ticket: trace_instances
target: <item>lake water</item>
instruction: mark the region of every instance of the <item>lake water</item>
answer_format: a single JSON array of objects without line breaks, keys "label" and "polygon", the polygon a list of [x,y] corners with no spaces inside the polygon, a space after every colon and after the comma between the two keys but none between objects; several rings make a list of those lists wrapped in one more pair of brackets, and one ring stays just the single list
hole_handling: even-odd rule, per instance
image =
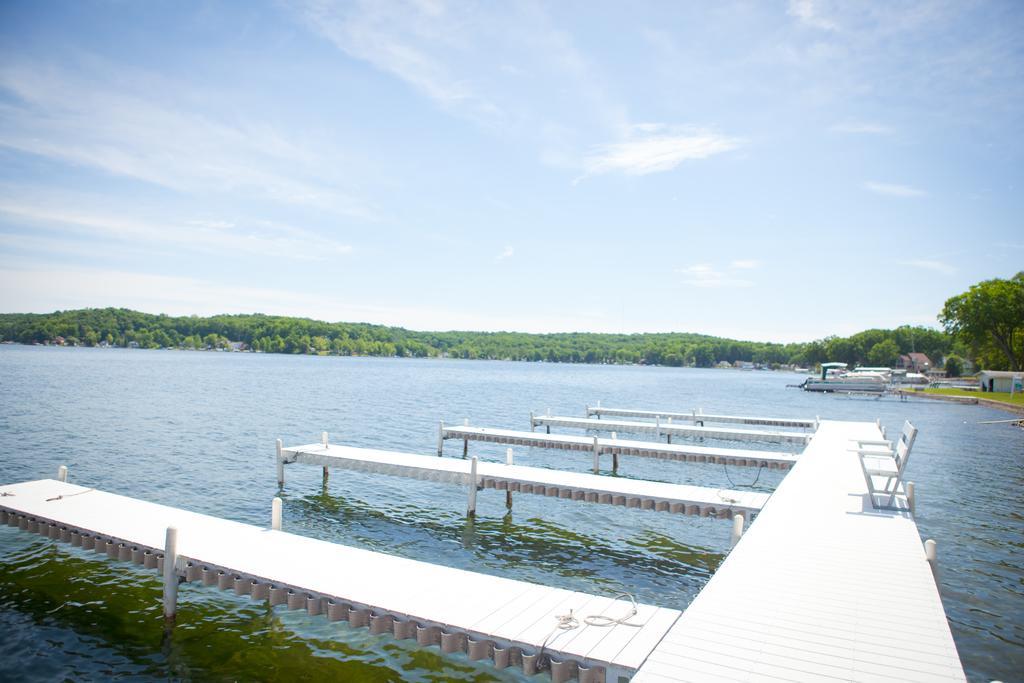
[{"label": "lake water", "polygon": [[[1006,425],[978,425],[979,420],[1006,418],[1005,412],[924,400],[858,400],[785,388],[801,378],[787,373],[474,361],[387,359],[0,346],[0,483],[54,477],[59,464],[68,464],[72,482],[244,522],[266,525],[276,487],[274,439],[309,444],[326,429],[333,441],[427,454],[435,451],[438,420],[527,429],[529,410],[582,416],[585,403],[622,407],[862,420],[879,418],[893,432],[908,418],[921,429],[908,474],[917,484],[920,535],[938,540],[943,600],[965,668],[971,680],[1020,680],[1024,665],[1024,497],[1024,432]],[[152,573],[4,526],[0,530],[0,679],[36,680],[116,678],[234,680],[295,678],[381,681],[520,680],[520,676],[356,629],[187,583],[181,591],[178,627],[168,636],[162,626],[159,579]],[[520,495],[508,515],[502,492],[481,491],[476,522],[466,523],[464,490],[446,485],[337,471],[324,491],[318,467],[289,466],[283,499],[286,531],[455,567],[600,594],[630,591],[639,601],[684,608],[706,582],[728,551],[729,523]],[[719,487],[753,482],[757,470],[622,457],[618,475]],[[589,471],[588,455],[518,448],[517,463]],[[471,443],[471,454],[503,461],[504,447]],[[755,488],[770,492],[782,475],[764,470]],[[462,442],[447,442],[446,454],[458,458]]]}]

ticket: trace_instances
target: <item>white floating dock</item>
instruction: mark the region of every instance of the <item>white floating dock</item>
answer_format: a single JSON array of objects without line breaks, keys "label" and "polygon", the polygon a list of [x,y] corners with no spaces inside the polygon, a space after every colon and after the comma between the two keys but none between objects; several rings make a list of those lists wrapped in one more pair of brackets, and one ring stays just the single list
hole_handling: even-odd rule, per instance
[{"label": "white floating dock", "polygon": [[668,421],[657,423],[641,421],[607,420],[591,418],[556,416],[531,416],[531,429],[537,426],[556,427],[602,431],[614,431],[639,434],[652,433],[656,438],[664,435],[669,437],[680,436],[691,438],[709,438],[726,440],[753,441],[805,445],[811,437],[810,433],[722,428],[716,427],[677,425]]},{"label": "white floating dock", "polygon": [[851,439],[874,440],[882,437],[875,423],[822,421],[815,437],[753,524],[633,679],[637,683],[658,683],[670,681],[966,681],[932,571],[912,516],[905,510],[873,510],[857,454],[850,451]]},{"label": "white floating dock", "polygon": [[701,411],[682,412],[660,411],[597,407],[586,406],[586,416],[612,416],[632,418],[645,418],[666,420],[670,417],[674,421],[695,423],[702,425],[706,422],[724,424],[740,424],[789,428],[800,428],[813,430],[817,428],[818,419],[779,418],[706,414]]},{"label": "white floating dock", "polygon": [[[399,638],[414,639],[424,646],[439,645],[443,652],[466,652],[471,659],[493,661],[497,667],[520,666],[527,675],[550,667],[553,680],[564,681],[576,677],[585,682],[596,683],[631,676],[678,618],[680,611],[641,604],[627,624],[589,625],[584,618],[595,614],[615,619],[628,615],[633,605],[627,600],[590,595],[400,558],[199,514],[53,480],[40,480],[0,487],[0,522],[93,550],[122,561],[133,561],[163,572],[165,533],[169,526],[177,529],[176,575],[187,581],[199,581],[257,599],[360,626]],[[571,612],[580,625],[571,630],[558,630],[559,618]]]},{"label": "white floating dock", "polygon": [[[685,445],[620,439],[598,438],[598,447],[600,454],[636,456],[687,462],[720,464],[786,470],[794,465],[799,455],[792,453]],[[552,449],[592,452],[594,447],[594,437],[574,435],[553,434],[467,426],[450,427],[441,425],[438,454],[444,440],[455,439]]]},{"label": "white floating dock", "polygon": [[[750,521],[768,499],[768,494],[749,491],[740,491],[674,484],[490,462],[477,462],[476,467],[476,488],[528,493],[569,500],[620,505],[632,508],[708,516],[731,520],[737,513]],[[281,456],[285,463],[297,463],[367,472],[447,483],[469,488],[473,463],[468,460],[419,455],[330,444],[317,443],[281,449]]]}]

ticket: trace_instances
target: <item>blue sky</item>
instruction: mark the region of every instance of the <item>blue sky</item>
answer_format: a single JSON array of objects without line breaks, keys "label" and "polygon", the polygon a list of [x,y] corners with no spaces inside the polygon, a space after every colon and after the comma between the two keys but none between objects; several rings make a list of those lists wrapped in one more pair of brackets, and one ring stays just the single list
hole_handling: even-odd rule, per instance
[{"label": "blue sky", "polygon": [[693,331],[747,339],[792,341],[907,323],[932,324],[945,299],[982,279],[1009,276],[1023,268],[1024,6],[1017,2],[587,2],[450,4],[443,1],[336,3],[319,1],[264,3],[7,2],[0,5],[0,311],[36,311],[110,305],[177,314],[256,311],[431,329],[554,331]]}]

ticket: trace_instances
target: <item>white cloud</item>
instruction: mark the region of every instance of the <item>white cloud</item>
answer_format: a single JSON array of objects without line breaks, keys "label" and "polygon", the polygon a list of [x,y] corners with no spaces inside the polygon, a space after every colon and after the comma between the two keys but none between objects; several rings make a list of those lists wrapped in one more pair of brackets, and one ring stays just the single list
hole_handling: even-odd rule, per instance
[{"label": "white cloud", "polygon": [[498,254],[495,260],[500,261],[510,258],[514,255],[515,251],[512,246],[505,246],[501,253]]},{"label": "white cloud", "polygon": [[461,52],[459,23],[441,3],[398,4],[373,2],[336,3],[311,1],[300,4],[300,12],[307,26],[324,37],[351,57],[368,62],[378,69],[399,78],[444,108],[458,109],[486,119],[501,114],[500,109],[491,101],[477,93],[471,82],[457,74],[455,69],[449,67],[445,53]]},{"label": "white cloud", "polygon": [[[281,258],[304,260],[319,260],[352,252],[351,246],[298,228],[262,221],[240,226],[228,221],[193,220],[177,221],[154,221],[121,213],[106,213],[87,208],[59,205],[52,197],[47,201],[20,202],[0,197],[0,213],[23,225],[42,226],[92,238],[119,240],[135,246],[148,245],[162,247],[170,245],[195,251],[217,253],[229,258],[238,252]],[[8,234],[4,241],[14,246],[19,246],[19,236]]]},{"label": "white cloud", "polygon": [[740,259],[731,261],[730,267],[734,269],[752,269],[756,268],[760,265],[759,261],[751,259]]},{"label": "white cloud", "polygon": [[659,172],[671,171],[684,161],[702,159],[736,149],[741,144],[741,140],[706,131],[677,132],[673,134],[661,134],[667,127],[660,124],[639,124],[631,127],[630,139],[624,142],[603,145],[596,147],[584,161],[584,169],[586,176],[612,172],[621,172],[632,175],[642,175]]},{"label": "white cloud", "polygon": [[838,123],[830,127],[830,131],[839,133],[858,134],[864,134],[887,135],[894,132],[891,127],[875,123],[865,122],[847,121],[849,122]]},{"label": "white cloud", "polygon": [[927,192],[919,189],[904,185],[897,184],[883,183],[872,181],[868,181],[863,184],[865,189],[878,194],[889,196],[905,198],[912,198],[926,196]]},{"label": "white cloud", "polygon": [[787,12],[789,15],[795,17],[801,23],[811,27],[826,30],[834,30],[838,29],[838,25],[832,20],[822,15],[818,6],[815,0],[790,0]]},{"label": "white cloud", "polygon": [[744,268],[744,266],[732,266],[726,271],[720,270],[709,264],[696,264],[676,269],[676,272],[687,277],[682,282],[687,285],[702,288],[738,288],[752,286],[752,282],[742,278],[735,277],[731,270]]},{"label": "white cloud", "polygon": [[98,169],[114,175],[128,177],[189,194],[232,193],[266,198],[279,203],[311,207],[361,219],[374,219],[374,210],[341,188],[339,179],[332,180],[336,160],[285,136],[267,124],[220,120],[184,108],[186,103],[207,98],[209,94],[192,92],[181,84],[168,82],[157,74],[136,72],[126,67],[88,59],[85,71],[77,73],[29,63],[10,63],[0,66],[0,88],[13,96],[0,119],[0,147]]},{"label": "white cloud", "polygon": [[915,259],[911,260],[900,261],[899,264],[936,272],[947,275],[957,272],[957,268],[951,265],[937,260]]}]

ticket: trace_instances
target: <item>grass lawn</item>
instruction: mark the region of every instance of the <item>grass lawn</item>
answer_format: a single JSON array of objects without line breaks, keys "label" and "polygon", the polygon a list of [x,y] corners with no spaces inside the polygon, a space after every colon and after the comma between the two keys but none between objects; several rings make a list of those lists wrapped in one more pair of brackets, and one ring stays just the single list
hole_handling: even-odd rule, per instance
[{"label": "grass lawn", "polygon": [[1011,399],[1010,393],[996,392],[966,391],[961,389],[943,388],[926,388],[924,393],[939,394],[953,396],[959,396],[971,398],[986,399],[1010,404],[1016,406],[1024,407],[1024,394],[1020,393],[1015,393]]}]

